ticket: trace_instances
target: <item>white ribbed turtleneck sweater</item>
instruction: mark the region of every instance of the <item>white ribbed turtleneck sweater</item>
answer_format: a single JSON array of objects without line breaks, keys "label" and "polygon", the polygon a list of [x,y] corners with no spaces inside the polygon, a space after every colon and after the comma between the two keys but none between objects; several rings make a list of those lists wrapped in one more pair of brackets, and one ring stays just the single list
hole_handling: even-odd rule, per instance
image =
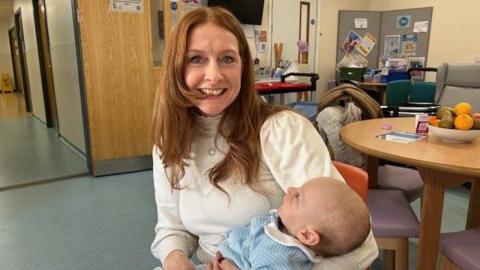
[{"label": "white ribbed turtleneck sweater", "polygon": [[326,147],[311,123],[303,117],[290,111],[284,111],[272,116],[263,124],[260,134],[262,157],[258,178],[269,195],[268,197],[258,194],[245,185],[237,183],[234,176],[219,184],[228,192],[230,199],[222,192],[210,184],[206,175],[209,169],[224,158],[229,149],[224,138],[219,137],[215,148],[215,138],[220,117],[208,118],[199,116],[196,121],[190,159],[186,162],[191,165],[185,168],[185,177],[181,180],[181,185],[185,188],[180,191],[171,191],[157,148],[153,152],[155,194],[158,212],[158,222],[155,229],[156,236],[152,246],[152,253],[162,261],[173,249],[183,249],[190,257],[195,250],[198,236],[197,258],[203,263],[213,259],[223,235],[228,230],[237,226],[248,224],[253,217],[266,214],[270,209],[278,207],[288,186],[300,186],[311,178],[319,176],[331,176],[338,179],[343,179],[332,165]]}]

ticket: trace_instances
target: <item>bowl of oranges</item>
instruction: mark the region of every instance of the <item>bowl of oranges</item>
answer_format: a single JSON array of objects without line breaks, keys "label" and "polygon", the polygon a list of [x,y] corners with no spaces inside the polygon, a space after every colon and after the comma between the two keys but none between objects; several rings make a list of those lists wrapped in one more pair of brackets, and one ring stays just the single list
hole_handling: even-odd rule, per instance
[{"label": "bowl of oranges", "polygon": [[434,136],[440,137],[443,141],[458,143],[467,143],[480,136],[480,113],[472,113],[472,108],[470,104],[466,102],[460,102],[453,107],[444,106],[440,106],[435,115],[429,117],[429,129]]}]

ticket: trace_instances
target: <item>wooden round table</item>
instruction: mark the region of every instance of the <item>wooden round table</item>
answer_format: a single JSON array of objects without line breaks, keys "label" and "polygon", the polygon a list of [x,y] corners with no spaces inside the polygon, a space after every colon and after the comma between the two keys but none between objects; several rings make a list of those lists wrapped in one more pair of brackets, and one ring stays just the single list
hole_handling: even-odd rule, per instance
[{"label": "wooden round table", "polygon": [[[480,137],[469,143],[461,144],[445,142],[436,136],[430,135],[425,138],[409,143],[402,143],[384,140],[375,136],[395,130],[413,132],[415,124],[414,118],[383,118],[354,122],[343,127],[340,133],[342,140],[351,147],[367,155],[367,170],[369,174],[369,186],[372,188],[376,187],[378,172],[378,159],[383,159],[417,167],[424,182],[424,186],[420,224],[419,246],[417,253],[417,269],[435,269],[436,267],[445,187],[456,186],[468,181],[472,182],[466,228],[478,228],[480,224]],[[385,124],[391,125],[393,130],[383,130]]]}]

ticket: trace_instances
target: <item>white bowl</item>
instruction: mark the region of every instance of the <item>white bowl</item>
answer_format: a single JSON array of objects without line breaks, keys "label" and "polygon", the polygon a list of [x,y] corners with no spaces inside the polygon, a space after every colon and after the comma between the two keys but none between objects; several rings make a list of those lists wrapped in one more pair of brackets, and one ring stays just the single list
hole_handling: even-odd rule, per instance
[{"label": "white bowl", "polygon": [[452,129],[442,128],[430,125],[429,124],[429,129],[433,135],[440,137],[443,140],[448,142],[459,143],[465,143],[469,142],[479,136],[480,136],[480,130],[462,130]]}]

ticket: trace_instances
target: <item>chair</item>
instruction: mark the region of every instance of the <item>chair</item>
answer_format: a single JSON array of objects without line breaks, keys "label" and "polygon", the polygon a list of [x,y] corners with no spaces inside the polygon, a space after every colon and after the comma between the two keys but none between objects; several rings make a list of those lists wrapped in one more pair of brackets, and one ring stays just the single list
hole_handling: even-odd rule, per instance
[{"label": "chair", "polygon": [[368,174],[363,170],[357,167],[344,163],[337,161],[332,161],[332,162],[336,168],[345,180],[350,187],[365,201],[367,200],[368,184]]},{"label": "chair", "polygon": [[317,114],[317,104],[316,102],[302,101],[295,101],[297,102],[292,102],[286,105],[288,107],[297,111],[303,115],[307,118],[312,122],[314,122]]},{"label": "chair", "polygon": [[396,80],[398,81],[393,81],[388,83],[386,89],[386,105],[389,106],[400,106],[405,105],[408,101],[410,94],[412,91],[413,87],[410,81],[411,80]]},{"label": "chair", "polygon": [[445,233],[441,234],[440,241],[440,245],[439,245],[441,254],[440,261],[440,270],[450,270],[467,269],[469,270],[480,269],[480,227],[479,229],[475,229],[457,232]]},{"label": "chair", "polygon": [[408,237],[418,237],[419,228],[419,222],[402,191],[398,190],[389,190],[371,189],[368,191],[367,204],[372,220],[372,230],[378,245],[380,249],[384,250],[384,267],[390,264],[394,264],[394,269],[399,270],[408,270]]},{"label": "chair", "polygon": [[412,83],[412,90],[409,98],[409,102],[412,103],[434,103],[434,100],[436,92],[436,86],[435,82],[424,82],[426,81],[413,80]]},{"label": "chair", "polygon": [[[472,111],[480,111],[480,64],[455,64],[443,63],[438,69],[436,77],[436,88],[434,102],[435,104],[453,107],[456,104],[461,102],[468,101],[472,106]],[[389,111],[393,114],[403,115],[415,113],[431,113],[436,110],[436,106],[430,106],[433,104],[420,104],[424,108],[416,106],[415,108],[402,106],[395,109],[391,107],[382,107],[384,115],[389,115]]]},{"label": "chair", "polygon": [[361,90],[367,94],[374,100],[378,103],[382,105],[383,97],[383,96],[380,90],[375,88],[367,87],[363,87],[361,83],[361,80],[355,81],[357,80],[340,79],[335,81],[335,85],[336,87],[340,86],[344,84],[349,84],[354,86]]},{"label": "chair", "polygon": [[[402,191],[398,190],[381,190],[373,189],[367,190],[368,184],[368,174],[363,170],[357,167],[336,161],[332,161],[334,165],[347,182],[360,196],[364,196],[368,193],[366,202],[372,219],[372,230],[378,245],[380,249],[393,252],[393,254],[384,252],[385,261],[384,266],[394,261],[395,269],[400,270],[404,270],[408,269],[408,237],[418,237],[418,229],[419,223],[408,202]],[[389,260],[392,255],[393,259]]]},{"label": "chair", "polygon": [[412,68],[407,71],[408,79],[396,80],[388,83],[386,89],[386,106],[382,106],[383,111],[385,116],[410,116],[419,113],[428,113],[433,114],[438,107],[435,103],[436,85],[432,82],[427,82],[416,80],[411,80],[412,76],[411,75],[413,71],[433,72],[437,72],[437,68]]},{"label": "chair", "polygon": [[423,181],[419,173],[414,169],[408,168],[392,165],[388,165],[379,166],[377,183],[379,189],[397,189],[402,191],[405,195],[408,201],[408,202],[412,202],[422,196],[423,190]]},{"label": "chair", "polygon": [[441,105],[452,106],[460,102],[468,101],[472,106],[472,111],[480,111],[480,64],[453,64],[443,63],[438,70],[436,80],[436,87],[437,89],[435,98],[435,102]]},{"label": "chair", "polygon": [[[308,92],[308,91],[312,92],[316,92],[316,81],[319,80],[319,75],[316,73],[298,73],[294,72],[292,73],[288,73],[280,76],[280,81],[270,82],[258,82],[255,84],[257,93],[261,95],[281,94],[280,99],[280,103],[284,105],[284,99],[283,94],[288,93]],[[291,76],[303,77],[307,77],[310,79],[310,83],[306,83],[302,82],[297,83],[287,82],[286,79]],[[313,99],[313,93],[312,94]]]},{"label": "chair", "polygon": [[[437,72],[438,68],[410,68],[407,72],[408,76],[408,80],[398,80],[387,83],[386,98],[386,107],[383,111],[384,115],[389,116],[410,116],[418,112],[425,113],[434,113],[438,107],[435,102],[436,85],[432,82],[427,82],[415,80],[411,80],[412,76],[412,72],[416,71],[431,72]],[[378,187],[381,189],[399,189],[404,193],[410,203],[411,202],[422,196],[423,188],[423,181],[417,170],[391,165],[379,166],[378,179]]]},{"label": "chair", "polygon": [[[344,113],[349,102],[343,107],[338,106],[340,103],[351,100],[362,112],[361,119],[381,118],[380,105],[372,99],[355,85],[348,84],[344,84],[331,90],[321,98],[318,107],[318,113],[315,123],[318,130],[329,149],[333,159],[360,167],[365,166],[364,155],[348,146],[344,144],[339,135],[340,130],[344,123]],[[380,188],[389,189],[401,189],[406,195],[409,202],[414,200],[421,196],[423,189],[423,181],[418,173],[414,170],[401,167],[391,166],[381,166],[379,169],[378,183]]]}]

